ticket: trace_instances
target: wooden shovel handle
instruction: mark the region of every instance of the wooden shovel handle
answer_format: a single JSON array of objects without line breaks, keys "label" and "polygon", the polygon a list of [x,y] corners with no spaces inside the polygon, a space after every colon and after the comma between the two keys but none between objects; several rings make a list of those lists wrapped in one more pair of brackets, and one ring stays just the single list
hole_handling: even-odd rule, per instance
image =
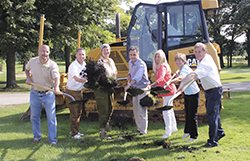
[{"label": "wooden shovel handle", "polygon": [[[31,85],[41,88],[45,89],[46,90],[54,92],[54,90],[50,88],[40,85],[33,83],[31,83]],[[63,93],[61,92],[59,92],[56,94],[63,95]]]},{"label": "wooden shovel handle", "polygon": [[[175,94],[173,96],[169,101],[168,103],[170,103],[172,101],[182,93],[180,90],[179,92],[178,92]],[[193,79],[183,88],[183,91],[187,89],[196,79],[197,78]]]}]

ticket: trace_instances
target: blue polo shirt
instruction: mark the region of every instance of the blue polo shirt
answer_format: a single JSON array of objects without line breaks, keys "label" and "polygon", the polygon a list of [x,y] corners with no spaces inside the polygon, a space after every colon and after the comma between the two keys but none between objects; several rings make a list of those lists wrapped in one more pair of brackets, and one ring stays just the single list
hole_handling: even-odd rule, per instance
[{"label": "blue polo shirt", "polygon": [[139,58],[139,60],[138,58],[134,64],[130,59],[129,64],[129,73],[127,73],[131,75],[131,80],[135,80],[137,82],[132,85],[134,87],[140,88],[144,88],[147,87],[150,83],[150,81],[148,79],[147,67],[144,61]]}]

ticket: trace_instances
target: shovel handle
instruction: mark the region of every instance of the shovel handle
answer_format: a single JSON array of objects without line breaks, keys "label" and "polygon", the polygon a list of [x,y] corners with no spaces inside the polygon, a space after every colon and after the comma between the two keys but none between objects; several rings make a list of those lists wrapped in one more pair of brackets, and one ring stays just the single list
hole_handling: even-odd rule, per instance
[{"label": "shovel handle", "polygon": [[126,91],[124,94],[124,101],[126,101],[127,93]]},{"label": "shovel handle", "polygon": [[[54,90],[50,88],[40,85],[33,83],[31,83],[31,85],[41,88],[45,89],[46,90],[54,92]],[[59,92],[56,94],[63,95],[63,93],[61,92]]]},{"label": "shovel handle", "polygon": [[[170,79],[170,81],[175,77],[178,72],[179,74],[179,68],[173,75]],[[167,88],[167,83],[165,83],[163,87],[166,88]]]},{"label": "shovel handle", "polygon": [[173,75],[171,78],[171,80],[175,77],[178,72],[179,74],[179,68]]},{"label": "shovel handle", "polygon": [[[177,97],[183,92],[180,91],[175,94],[173,96],[168,102],[168,105]],[[193,79],[183,88],[183,91],[187,89],[196,79],[197,78]]]}]

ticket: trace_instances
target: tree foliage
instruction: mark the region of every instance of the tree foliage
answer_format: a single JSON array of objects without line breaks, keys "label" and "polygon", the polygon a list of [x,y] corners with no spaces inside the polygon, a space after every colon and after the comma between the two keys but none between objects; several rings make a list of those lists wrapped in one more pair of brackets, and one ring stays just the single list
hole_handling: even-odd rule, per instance
[{"label": "tree foliage", "polygon": [[244,48],[247,52],[248,67],[250,67],[250,12],[249,14],[250,8],[250,0],[244,0],[239,3],[239,10],[236,16],[239,21],[240,27],[240,31],[241,29],[242,33],[246,35],[246,42],[242,45],[244,45]]},{"label": "tree foliage", "polygon": [[[52,45],[58,43],[64,45],[57,51],[64,51],[66,56],[71,57],[69,53],[77,48],[77,42],[78,30],[82,29],[81,46],[82,47],[88,50],[101,46],[101,42],[109,42],[114,41],[115,36],[111,33],[104,30],[107,20],[115,14],[116,6],[123,1],[121,0],[4,0],[0,2],[0,24],[1,28],[0,33],[0,57],[6,58],[7,66],[7,88],[17,87],[15,77],[15,53],[17,52],[23,56],[24,64],[27,55],[33,55],[29,53],[32,52],[37,53],[38,40],[39,36],[40,15],[45,14],[44,40],[43,43],[48,45],[53,48],[51,50],[58,45]],[[130,2],[130,0],[125,0],[126,2]],[[66,69],[70,62],[69,60]]]},{"label": "tree foliage", "polygon": [[38,32],[37,28],[38,22],[35,16],[36,15],[34,11],[35,7],[34,4],[35,0],[5,0],[0,2],[0,24],[1,28],[0,33],[0,44],[1,42],[0,50],[2,54],[6,54],[7,74],[7,83],[6,88],[16,88],[17,86],[15,76],[15,52],[23,52],[26,50],[32,50],[35,44],[37,44],[38,38],[37,39]]},{"label": "tree foliage", "polygon": [[239,50],[242,45],[236,42],[235,40],[242,35],[245,34],[249,27],[249,25],[245,27],[243,27],[243,23],[240,23],[243,16],[238,14],[245,10],[245,15],[249,15],[249,10],[246,10],[242,8],[241,4],[243,3],[247,3],[246,1],[238,0],[220,0],[219,5],[218,14],[211,16],[207,16],[210,37],[221,46],[222,53],[227,55],[227,67],[231,67],[232,65],[232,57],[234,53],[238,53]]}]

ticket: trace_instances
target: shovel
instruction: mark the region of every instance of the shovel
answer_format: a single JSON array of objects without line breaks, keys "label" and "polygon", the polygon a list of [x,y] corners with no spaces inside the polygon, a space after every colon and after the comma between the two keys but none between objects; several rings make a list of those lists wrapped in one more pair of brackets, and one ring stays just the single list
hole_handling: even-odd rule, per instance
[{"label": "shovel", "polygon": [[[168,110],[174,107],[173,105],[168,105],[171,104],[172,104],[173,100],[179,96],[182,92],[180,91],[178,92],[172,96],[170,100],[168,101],[167,105],[164,106],[159,108],[156,108],[156,110],[162,110],[160,111],[167,110]],[[183,89],[183,91],[187,89],[196,79],[197,78],[194,79],[186,85]]]},{"label": "shovel", "polygon": [[[82,102],[86,102],[87,100],[86,99],[82,100],[74,100],[76,99],[72,96],[66,93],[64,93],[60,91],[61,92],[59,92],[56,94],[63,95],[72,99],[72,101],[68,103],[71,104],[76,104]],[[40,85],[33,83],[31,83],[31,85],[41,88],[45,89],[46,90],[54,92],[54,90],[50,88]]]},{"label": "shovel", "polygon": [[130,101],[126,99],[127,95],[127,92],[125,92],[124,95],[124,100],[122,101],[117,101],[118,104],[126,106],[124,105],[127,105],[129,102],[130,104]]},{"label": "shovel", "polygon": [[[170,79],[170,82],[176,75],[177,74],[179,73],[179,68],[173,75]],[[167,88],[167,84],[165,83],[164,85],[164,89]]]}]

